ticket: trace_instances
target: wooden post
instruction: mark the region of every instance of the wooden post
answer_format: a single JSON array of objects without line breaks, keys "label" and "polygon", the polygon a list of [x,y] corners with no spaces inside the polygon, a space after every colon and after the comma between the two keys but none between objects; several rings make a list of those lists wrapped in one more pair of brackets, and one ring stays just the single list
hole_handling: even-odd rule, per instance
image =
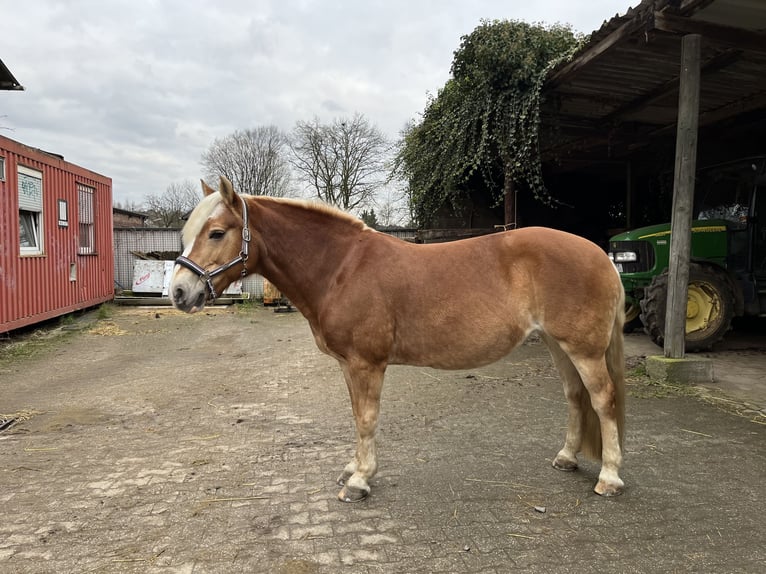
[{"label": "wooden post", "polygon": [[678,359],[684,358],[687,297],[691,243],[691,228],[697,148],[700,80],[701,35],[691,34],[683,37],[682,44],[674,182],[667,306],[666,311],[664,346],[664,357]]},{"label": "wooden post", "polygon": [[516,189],[515,182],[511,179],[509,174],[506,173],[504,185],[504,223],[507,229],[514,229],[517,227],[516,198]]},{"label": "wooden post", "polygon": [[634,186],[633,177],[632,161],[629,159],[626,163],[626,185],[625,208],[625,228],[630,229],[634,227],[633,218]]}]

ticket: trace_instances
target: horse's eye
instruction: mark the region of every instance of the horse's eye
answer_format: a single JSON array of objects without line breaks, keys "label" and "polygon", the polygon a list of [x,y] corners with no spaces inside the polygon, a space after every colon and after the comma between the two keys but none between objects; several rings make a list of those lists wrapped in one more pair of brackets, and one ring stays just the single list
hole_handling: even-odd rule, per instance
[{"label": "horse's eye", "polygon": [[212,230],[209,234],[209,239],[215,240],[219,240],[222,239],[225,234],[225,232],[221,230]]}]

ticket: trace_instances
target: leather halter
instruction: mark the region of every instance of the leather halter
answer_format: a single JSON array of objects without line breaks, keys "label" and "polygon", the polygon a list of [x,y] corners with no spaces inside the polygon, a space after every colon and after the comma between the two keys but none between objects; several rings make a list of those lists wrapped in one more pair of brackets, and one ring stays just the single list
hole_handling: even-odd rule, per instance
[{"label": "leather halter", "polygon": [[182,255],[175,259],[175,263],[182,266],[196,274],[204,283],[207,296],[206,301],[209,302],[214,301],[218,296],[213,286],[212,279],[216,276],[225,272],[237,264],[242,263],[243,268],[240,276],[245,277],[248,273],[246,266],[249,253],[249,244],[251,236],[248,224],[248,215],[247,206],[243,197],[240,196],[243,209],[243,213],[242,246],[239,255],[231,261],[216,268],[211,271],[206,270],[188,258]]}]

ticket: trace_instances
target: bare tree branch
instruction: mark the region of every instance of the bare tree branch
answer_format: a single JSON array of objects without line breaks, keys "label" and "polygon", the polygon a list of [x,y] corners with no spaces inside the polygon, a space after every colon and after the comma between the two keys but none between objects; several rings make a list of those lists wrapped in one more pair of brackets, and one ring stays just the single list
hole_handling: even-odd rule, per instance
[{"label": "bare tree branch", "polygon": [[321,124],[317,118],[310,122],[297,121],[290,144],[292,152],[292,164],[300,178],[319,199],[348,211],[373,203],[374,193],[388,182],[386,165],[390,152],[389,142],[377,127],[370,124],[364,116],[357,113],[351,120],[337,119],[331,124]]},{"label": "bare tree branch", "polygon": [[145,201],[146,209],[151,226],[174,228],[182,227],[184,223],[183,217],[196,206],[201,198],[201,193],[197,185],[188,180],[178,183],[171,183],[167,188],[164,194],[159,195],[153,194],[147,196]]},{"label": "bare tree branch", "polygon": [[203,154],[200,162],[204,170],[205,178],[212,182],[216,181],[220,175],[227,177],[233,184],[235,189],[240,192],[255,195],[267,195],[281,197],[290,194],[290,167],[287,157],[287,136],[274,125],[239,131],[222,138],[216,139]]}]

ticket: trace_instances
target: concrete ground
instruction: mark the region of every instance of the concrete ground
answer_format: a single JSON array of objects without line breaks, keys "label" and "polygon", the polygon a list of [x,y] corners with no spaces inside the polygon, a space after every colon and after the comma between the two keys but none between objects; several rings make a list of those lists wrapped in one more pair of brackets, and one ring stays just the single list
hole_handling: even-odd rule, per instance
[{"label": "concrete ground", "polygon": [[[766,417],[766,328],[766,319],[758,323],[753,322],[729,333],[724,340],[715,345],[713,351],[688,354],[689,358],[702,357],[711,359],[713,363],[713,383],[699,382],[696,388],[712,400],[717,398],[722,404],[731,401],[732,406],[745,413]],[[657,346],[643,333],[638,332],[625,335],[625,351],[627,357],[663,356],[663,349]]]},{"label": "concrete ground", "polygon": [[[34,338],[26,347],[6,342],[0,352],[0,419],[13,416],[18,421],[0,434],[0,572],[201,573],[268,572],[287,574],[329,573],[680,572],[761,572],[766,561],[766,506],[763,391],[755,382],[704,391],[651,382],[641,375],[643,342],[637,334],[628,336],[629,393],[625,461],[622,473],[628,490],[620,497],[605,500],[592,492],[599,466],[586,460],[576,473],[560,473],[549,466],[563,439],[567,405],[543,344],[531,340],[502,361],[482,369],[450,372],[404,367],[390,368],[385,386],[379,444],[380,468],[370,498],[353,506],[337,502],[334,480],[353,452],[354,433],[348,398],[336,363],[316,351],[306,322],[297,314],[219,308],[193,317],[165,309],[117,309],[113,316],[63,336]],[[727,378],[733,369],[754,369],[756,382],[766,366],[763,349],[742,353],[713,368]]]}]

